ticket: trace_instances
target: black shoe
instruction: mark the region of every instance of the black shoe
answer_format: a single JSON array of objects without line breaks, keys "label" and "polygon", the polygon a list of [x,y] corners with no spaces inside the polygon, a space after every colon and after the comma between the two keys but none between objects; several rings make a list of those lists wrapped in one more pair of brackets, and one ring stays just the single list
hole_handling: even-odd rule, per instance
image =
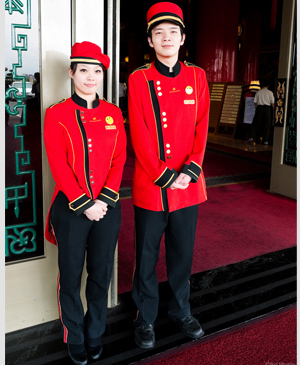
[{"label": "black shoe", "polygon": [[91,359],[96,360],[100,357],[101,353],[102,353],[103,347],[102,342],[100,345],[93,347],[89,347],[88,345],[87,350],[88,355]]},{"label": "black shoe", "polygon": [[73,362],[74,364],[79,365],[86,365],[88,363],[88,359],[87,354],[85,350],[84,351],[79,353],[75,353],[71,352],[69,346],[68,347],[68,352],[69,356]]},{"label": "black shoe", "polygon": [[146,349],[153,348],[155,345],[155,337],[154,328],[153,324],[148,324],[150,325],[140,326],[135,328],[135,343],[141,348]]},{"label": "black shoe", "polygon": [[180,319],[178,319],[170,317],[172,320],[178,323],[183,333],[189,337],[194,338],[192,339],[197,339],[203,336],[204,335],[204,331],[199,323],[197,319],[195,319],[192,315],[188,315],[190,316]]}]

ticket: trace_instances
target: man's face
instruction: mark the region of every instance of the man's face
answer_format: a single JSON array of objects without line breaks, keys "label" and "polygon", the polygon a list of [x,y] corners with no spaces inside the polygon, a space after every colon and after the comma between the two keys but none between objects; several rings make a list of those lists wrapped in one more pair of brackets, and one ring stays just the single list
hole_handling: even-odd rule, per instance
[{"label": "man's face", "polygon": [[185,35],[181,35],[180,27],[174,23],[168,22],[163,22],[152,29],[152,40],[148,36],[148,40],[150,47],[154,48],[156,55],[165,58],[170,58],[178,55],[179,49],[181,45],[183,45],[185,39]]}]

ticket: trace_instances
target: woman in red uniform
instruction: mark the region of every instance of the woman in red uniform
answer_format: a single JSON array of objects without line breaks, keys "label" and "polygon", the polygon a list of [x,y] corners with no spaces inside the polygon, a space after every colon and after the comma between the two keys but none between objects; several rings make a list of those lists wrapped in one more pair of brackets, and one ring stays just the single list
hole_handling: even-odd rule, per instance
[{"label": "woman in red uniform", "polygon": [[[103,54],[100,47],[90,42],[82,42],[73,44],[69,74],[74,82],[75,92],[71,97],[49,107],[46,111],[44,131],[44,139],[49,163],[56,186],[48,216],[45,234],[47,240],[58,245],[58,303],[64,342],[68,344],[69,355],[75,364],[86,364],[89,358],[98,359],[102,351],[101,336],[105,331],[107,295],[111,274],[115,249],[121,221],[121,210],[118,192],[126,158],[126,138],[122,114],[119,108],[99,98],[96,92],[103,80],[104,71],[109,67],[109,57]],[[86,288],[87,310],[85,315],[80,297],[81,278],[86,253],[88,278]]]}]

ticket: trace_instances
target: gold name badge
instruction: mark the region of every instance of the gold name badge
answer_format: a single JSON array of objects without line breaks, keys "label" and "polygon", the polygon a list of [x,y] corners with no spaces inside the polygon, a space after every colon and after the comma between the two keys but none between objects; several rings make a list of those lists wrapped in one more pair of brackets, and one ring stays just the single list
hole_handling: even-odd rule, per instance
[{"label": "gold name badge", "polygon": [[113,124],[113,122],[114,122],[112,117],[111,116],[107,116],[105,119],[106,123],[109,124]]},{"label": "gold name badge", "polygon": [[116,129],[116,125],[111,125],[113,126],[105,126],[105,129],[108,130]]},{"label": "gold name badge", "polygon": [[195,100],[184,100],[184,104],[195,104]]},{"label": "gold name badge", "polygon": [[193,88],[191,86],[187,86],[185,89],[185,92],[189,95],[193,93]]}]

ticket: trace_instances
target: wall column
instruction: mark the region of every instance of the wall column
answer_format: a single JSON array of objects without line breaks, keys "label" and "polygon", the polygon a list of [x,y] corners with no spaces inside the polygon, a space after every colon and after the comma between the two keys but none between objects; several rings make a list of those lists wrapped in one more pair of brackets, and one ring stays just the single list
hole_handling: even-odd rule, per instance
[{"label": "wall column", "polygon": [[291,75],[295,26],[296,26],[295,21],[296,17],[295,10],[296,5],[295,0],[283,0],[283,7],[281,33],[280,54],[278,74],[278,78],[287,78],[287,87],[286,104],[283,127],[274,127],[273,149],[272,160],[271,176],[270,191],[276,193],[295,199],[297,198],[297,168],[283,163],[284,159],[286,137],[288,120],[287,119],[287,108],[289,97],[289,86]]}]

